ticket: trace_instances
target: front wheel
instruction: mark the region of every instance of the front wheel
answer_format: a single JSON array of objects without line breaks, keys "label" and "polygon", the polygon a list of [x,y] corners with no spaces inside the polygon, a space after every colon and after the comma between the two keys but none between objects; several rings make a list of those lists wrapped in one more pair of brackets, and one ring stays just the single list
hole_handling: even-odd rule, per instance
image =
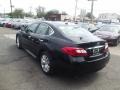
[{"label": "front wheel", "polygon": [[48,75],[53,74],[55,67],[54,69],[54,65],[51,57],[49,54],[50,53],[45,52],[43,53],[42,54],[40,58],[40,65],[43,72]]}]

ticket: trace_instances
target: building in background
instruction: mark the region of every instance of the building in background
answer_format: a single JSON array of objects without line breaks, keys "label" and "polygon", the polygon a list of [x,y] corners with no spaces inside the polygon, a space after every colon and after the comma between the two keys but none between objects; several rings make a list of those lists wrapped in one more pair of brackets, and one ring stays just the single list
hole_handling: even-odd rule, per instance
[{"label": "building in background", "polygon": [[68,19],[68,21],[72,20],[72,17],[66,14],[49,14],[51,15],[47,16],[47,20],[54,21],[67,21]]},{"label": "building in background", "polygon": [[107,23],[115,22],[119,22],[118,17],[119,19],[119,15],[115,13],[104,13],[100,14],[97,20],[101,22],[107,22],[105,23],[109,22]]}]

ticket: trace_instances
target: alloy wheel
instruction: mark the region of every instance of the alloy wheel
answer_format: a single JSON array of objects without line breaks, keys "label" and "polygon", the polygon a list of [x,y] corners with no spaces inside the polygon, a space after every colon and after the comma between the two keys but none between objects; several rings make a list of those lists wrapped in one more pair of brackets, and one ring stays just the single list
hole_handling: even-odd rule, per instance
[{"label": "alloy wheel", "polygon": [[50,71],[50,63],[49,59],[47,55],[42,55],[41,58],[41,66],[43,71],[47,73],[48,72]]}]

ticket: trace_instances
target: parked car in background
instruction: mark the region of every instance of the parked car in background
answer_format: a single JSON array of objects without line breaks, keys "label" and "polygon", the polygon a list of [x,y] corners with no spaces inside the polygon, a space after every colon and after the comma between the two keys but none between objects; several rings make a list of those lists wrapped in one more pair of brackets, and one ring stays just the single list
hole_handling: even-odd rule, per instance
[{"label": "parked car in background", "polygon": [[3,27],[4,27],[6,23],[7,23],[12,19],[8,18],[4,18],[0,20],[0,26]]},{"label": "parked car in background", "polygon": [[103,26],[98,30],[95,32],[94,31],[94,35],[95,35],[107,41],[108,43],[113,45],[116,46],[120,43],[120,25],[105,25]]},{"label": "parked car in background", "polygon": [[78,23],[79,26],[91,32],[92,33],[96,31],[97,30],[99,29],[93,24],[85,23]]},{"label": "parked car in background", "polygon": [[21,21],[22,23],[23,19],[14,19],[14,22],[12,26],[13,29],[20,29]]},{"label": "parked car in background", "polygon": [[22,21],[20,25],[20,27],[26,27],[35,22],[37,22],[37,20],[31,19],[32,20],[27,19],[26,21],[26,19]]},{"label": "parked car in background", "polygon": [[97,22],[95,26],[98,28],[100,28],[105,25],[107,25],[102,23],[103,22]]},{"label": "parked car in background", "polygon": [[0,22],[0,27],[3,27],[4,25],[5,19],[1,19]]},{"label": "parked car in background", "polygon": [[12,26],[13,20],[11,19],[9,20],[4,23],[4,27],[11,28],[12,28]]},{"label": "parked car in background", "polygon": [[25,26],[25,27],[29,25],[34,22],[35,22],[34,19],[18,19],[14,21],[13,26],[14,29],[20,29],[20,28]]},{"label": "parked car in background", "polygon": [[57,67],[73,69],[77,70],[82,69],[83,71],[86,70],[90,70],[92,73],[93,71],[95,72],[105,67],[109,60],[110,53],[109,52],[108,48],[108,44],[103,40],[94,35],[88,31],[72,23],[58,22],[36,22],[21,30],[16,34],[16,44],[18,48],[23,48],[34,57],[39,59],[40,60],[40,64],[42,71],[46,74],[52,74],[56,69],[57,71]]}]

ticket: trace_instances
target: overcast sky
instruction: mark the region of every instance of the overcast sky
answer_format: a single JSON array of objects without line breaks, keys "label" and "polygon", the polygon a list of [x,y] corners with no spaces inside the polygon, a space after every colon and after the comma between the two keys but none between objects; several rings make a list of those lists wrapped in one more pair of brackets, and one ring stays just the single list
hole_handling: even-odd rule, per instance
[{"label": "overcast sky", "polygon": [[[75,0],[12,0],[12,2],[16,9],[17,8],[22,8],[26,11],[30,11],[30,7],[32,6],[32,11],[35,12],[35,8],[40,5],[41,6],[45,7],[47,11],[51,9],[57,9],[61,11],[65,11],[69,14],[73,16],[74,15],[75,5]],[[97,0],[96,2],[95,0],[94,9],[94,15],[97,16],[100,14],[98,13],[116,13],[120,14],[120,0]],[[80,10],[82,9],[86,9],[88,13],[90,11],[91,7],[91,2],[90,2],[87,0],[78,0],[78,7],[77,14],[80,14]],[[10,0],[0,0],[0,12],[4,12],[4,7],[6,12],[10,12]]]}]

